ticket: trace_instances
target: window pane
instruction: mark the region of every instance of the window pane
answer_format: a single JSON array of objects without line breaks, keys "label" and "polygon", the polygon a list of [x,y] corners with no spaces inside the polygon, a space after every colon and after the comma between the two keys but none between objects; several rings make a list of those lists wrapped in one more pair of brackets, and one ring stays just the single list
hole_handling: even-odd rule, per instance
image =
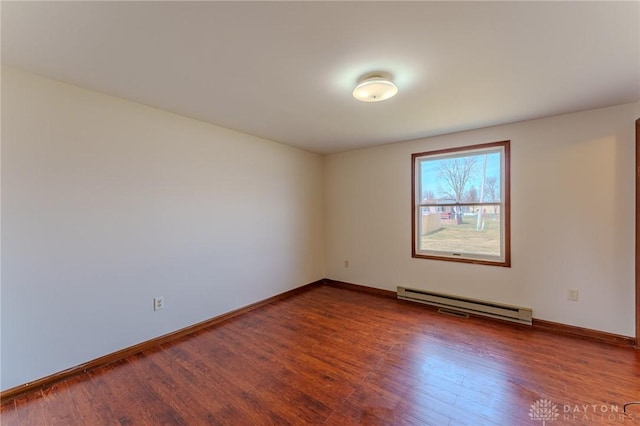
[{"label": "window pane", "polygon": [[[436,251],[465,254],[478,254],[497,257],[501,257],[501,221],[499,208],[485,207],[483,213],[479,215],[479,209],[474,212],[462,213],[459,224],[454,214],[443,213],[437,217],[439,224],[427,229],[423,226],[419,250],[424,251]],[[468,210],[474,210],[469,206]],[[466,210],[464,205],[462,210]],[[423,223],[425,217],[423,214]]]},{"label": "window pane", "polygon": [[500,152],[493,152],[465,156],[439,157],[420,160],[420,175],[421,203],[440,204],[485,202],[499,202],[501,197],[501,163]]}]

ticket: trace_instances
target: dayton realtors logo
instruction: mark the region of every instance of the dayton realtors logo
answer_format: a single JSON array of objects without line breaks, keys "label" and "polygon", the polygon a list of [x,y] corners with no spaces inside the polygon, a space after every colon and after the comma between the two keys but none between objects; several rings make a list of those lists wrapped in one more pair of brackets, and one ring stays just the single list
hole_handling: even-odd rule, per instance
[{"label": "dayton realtors logo", "polygon": [[547,421],[554,421],[560,416],[559,411],[557,406],[550,401],[546,399],[541,399],[530,405],[529,413],[529,417],[533,420],[542,421],[542,425],[545,426]]},{"label": "dayton realtors logo", "polygon": [[581,423],[587,421],[595,423],[600,422],[605,422],[609,423],[613,421],[622,422],[626,421],[635,424],[640,418],[634,415],[626,410],[627,406],[635,404],[640,404],[639,402],[626,403],[622,411],[618,405],[610,404],[566,404],[559,406],[546,399],[540,399],[531,405],[529,411],[529,419],[536,421],[542,421],[542,425],[546,426],[546,422],[551,422],[557,420],[562,420],[565,424],[568,422],[574,422]]}]

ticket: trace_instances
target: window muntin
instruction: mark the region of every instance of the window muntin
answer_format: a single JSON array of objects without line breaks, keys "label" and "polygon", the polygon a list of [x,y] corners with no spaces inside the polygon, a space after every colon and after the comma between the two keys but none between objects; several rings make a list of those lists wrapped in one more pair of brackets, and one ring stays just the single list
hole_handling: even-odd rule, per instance
[{"label": "window muntin", "polygon": [[413,257],[505,266],[510,266],[509,171],[509,140],[485,144],[412,154],[412,173],[413,203],[412,207]]}]

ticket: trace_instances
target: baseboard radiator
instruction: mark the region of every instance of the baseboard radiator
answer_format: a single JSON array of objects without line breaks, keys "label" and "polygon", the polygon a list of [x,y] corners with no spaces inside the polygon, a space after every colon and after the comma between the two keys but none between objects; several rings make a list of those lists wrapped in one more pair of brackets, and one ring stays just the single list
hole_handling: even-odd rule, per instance
[{"label": "baseboard radiator", "polygon": [[530,308],[509,305],[467,298],[451,295],[397,286],[397,298],[403,300],[411,301],[441,307],[448,308],[477,315],[485,316],[528,325],[532,325],[532,309]]}]

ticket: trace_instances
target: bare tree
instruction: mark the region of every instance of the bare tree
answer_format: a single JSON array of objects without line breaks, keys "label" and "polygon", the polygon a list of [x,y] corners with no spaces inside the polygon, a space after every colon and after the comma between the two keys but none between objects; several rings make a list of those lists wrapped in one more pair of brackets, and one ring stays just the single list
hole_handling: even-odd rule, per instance
[{"label": "bare tree", "polygon": [[491,176],[486,178],[485,183],[485,195],[487,199],[487,201],[497,201],[497,189],[496,187],[497,183],[497,179],[495,176]]},{"label": "bare tree", "polygon": [[476,157],[464,157],[440,161],[439,169],[439,176],[449,187],[443,190],[443,191],[446,196],[458,202],[462,202],[465,193],[466,187],[475,171],[476,161]]},{"label": "bare tree", "polygon": [[465,201],[468,202],[478,202],[479,200],[479,196],[476,187],[472,185],[466,193]]},{"label": "bare tree", "polygon": [[[475,171],[476,161],[476,157],[470,156],[468,157],[455,158],[441,161],[439,167],[439,178],[449,187],[441,190],[445,195],[458,203],[462,202],[465,195],[466,189]],[[461,212],[456,210],[457,223],[461,225],[462,221]]]},{"label": "bare tree", "polygon": [[[485,195],[488,201],[499,201],[499,190],[497,186],[497,176],[486,177],[484,191],[485,189]],[[497,213],[497,206],[493,206],[494,213]]]}]

